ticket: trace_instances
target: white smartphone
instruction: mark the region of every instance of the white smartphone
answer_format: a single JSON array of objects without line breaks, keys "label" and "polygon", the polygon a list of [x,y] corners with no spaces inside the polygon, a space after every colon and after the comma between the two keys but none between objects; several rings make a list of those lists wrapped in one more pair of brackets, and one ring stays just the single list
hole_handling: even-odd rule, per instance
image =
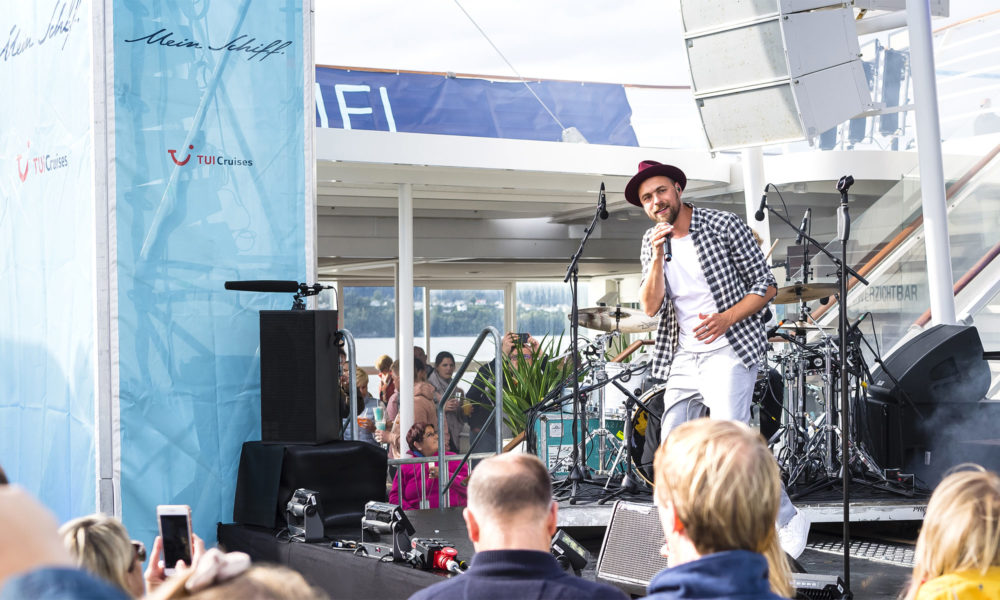
[{"label": "white smartphone", "polygon": [[193,542],[191,526],[191,508],[187,505],[157,505],[157,517],[163,550],[164,572],[168,577],[175,573],[175,567],[178,561],[184,561],[184,565],[191,566]]}]

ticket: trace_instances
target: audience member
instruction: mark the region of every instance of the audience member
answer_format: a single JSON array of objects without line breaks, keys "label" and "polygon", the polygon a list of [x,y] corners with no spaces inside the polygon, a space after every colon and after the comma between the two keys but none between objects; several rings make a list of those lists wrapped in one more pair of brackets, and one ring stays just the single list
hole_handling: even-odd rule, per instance
[{"label": "audience member", "polygon": [[[427,499],[429,508],[438,508],[439,475],[440,469],[436,463],[401,464],[394,478],[389,496],[389,503],[398,504],[404,509],[421,509],[421,498]],[[413,457],[435,456],[438,452],[439,439],[435,426],[429,423],[418,422],[411,427],[406,437],[410,449],[407,455]],[[449,506],[466,506],[466,480],[469,474],[469,466],[464,464],[449,489]],[[460,461],[448,461],[448,481],[459,468]],[[452,451],[445,455],[456,456]]]},{"label": "audience member", "polygon": [[[464,425],[464,417],[460,400],[464,395],[464,391],[460,388],[456,387],[452,396],[447,402],[444,410],[450,436],[448,443],[451,450],[457,452],[460,447],[460,435]],[[456,367],[454,356],[450,352],[442,351],[437,354],[434,369],[427,381],[434,386],[436,394],[439,399],[443,398],[445,390],[451,384]]]},{"label": "audience member", "polygon": [[54,516],[27,492],[17,485],[1,485],[0,490],[0,600],[34,600],[40,598],[55,600],[74,600],[88,598],[99,598],[111,600],[125,600],[129,597],[119,589],[74,566],[72,557],[61,541]]},{"label": "audience member", "polygon": [[752,598],[756,600],[774,599],[790,595],[789,570],[785,556],[779,545],[775,523],[780,501],[780,478],[777,465],[761,435],[740,422],[701,418],[682,424],[672,431],[656,453],[654,465],[655,478],[654,499],[665,535],[665,543],[661,552],[673,566],[659,572],[648,585],[649,598],[659,600]]},{"label": "audience member", "polygon": [[424,371],[425,377],[429,377],[433,371],[433,367],[428,364],[428,359],[427,355],[425,351],[422,347],[418,346],[414,346],[414,358],[422,363]]},{"label": "audience member", "polygon": [[2,467],[0,467],[0,485],[8,484],[10,482],[9,481]]},{"label": "audience member", "polygon": [[551,480],[546,468],[538,458],[527,454],[505,454],[486,459],[477,466],[469,479],[468,506],[463,513],[468,533],[476,551],[467,573],[424,589],[411,596],[411,600],[494,599],[515,598],[519,600],[547,599],[562,600],[592,599],[613,600],[628,598],[622,591],[608,585],[585,580],[563,571],[549,551],[551,539],[556,530],[557,506],[552,497]]},{"label": "audience member", "polygon": [[378,371],[380,383],[379,390],[379,399],[385,407],[388,403],[389,399],[395,391],[395,386],[393,382],[392,373],[391,369],[393,364],[392,359],[387,355],[382,354],[375,362],[375,366]]},{"label": "audience member", "polygon": [[349,421],[349,415],[345,432],[344,439],[349,440],[355,439],[377,445],[373,434],[375,430],[374,409],[379,405],[379,400],[373,397],[368,391],[369,379],[367,373],[360,367],[356,367],[356,377],[358,400],[358,427],[359,435],[356,439],[353,434],[354,426]]},{"label": "audience member", "polygon": [[[491,421],[487,428],[486,424],[494,408],[494,394],[489,391],[495,380],[494,373],[494,361],[490,360],[481,366],[473,383],[466,395],[467,405],[471,407],[468,418],[470,429],[470,445],[482,433],[479,443],[475,445],[473,452],[492,452],[496,450],[496,442],[495,426]],[[527,344],[521,344],[518,333],[509,332],[502,338],[501,351],[508,360],[516,361],[522,359],[530,361],[539,353],[539,341],[529,336]]]},{"label": "audience member", "polygon": [[[398,360],[392,363],[391,370],[395,389],[386,406],[386,419],[390,422],[394,420],[398,414],[399,402],[399,394],[401,387],[399,376],[400,376],[400,364]],[[426,382],[426,372],[423,368],[422,364],[418,359],[414,359],[414,383]]]},{"label": "audience member", "polygon": [[[414,377],[413,417],[414,423],[420,422],[429,423],[437,423],[436,396],[433,386],[426,382],[425,372],[418,360],[414,359],[415,364]],[[376,442],[388,444],[388,458],[396,458],[400,457],[400,439],[401,435],[399,413],[399,387],[386,411],[386,422],[392,422],[391,430],[377,430],[373,433]],[[399,367],[398,360],[393,366],[393,372],[398,381]],[[448,435],[447,421],[444,426],[444,436]]]},{"label": "audience member", "polygon": [[955,472],[945,477],[932,494],[916,544],[914,569],[911,583],[906,594],[907,600],[949,600],[954,599],[983,600],[1000,598],[1000,476],[977,465],[968,465],[972,469]]},{"label": "audience member", "polygon": [[127,531],[119,520],[102,514],[94,514],[69,521],[58,530],[64,544],[79,567],[114,585],[133,598],[139,598],[145,594],[142,565],[145,558],[145,549],[140,542],[131,541]]},{"label": "audience member", "polygon": [[201,600],[256,599],[283,600],[321,600],[329,598],[324,592],[309,585],[299,573],[286,567],[276,565],[252,566],[249,556],[241,552],[224,553],[217,549],[211,549],[198,559],[190,570],[172,577],[156,592],[147,597],[151,600],[168,600],[178,598],[193,598]]},{"label": "audience member", "polygon": [[[145,577],[147,592],[151,593],[162,585],[167,579],[162,558],[163,550],[163,545],[161,536],[156,536],[149,557],[144,577]],[[201,556],[206,553],[204,542],[198,535],[193,534],[192,564],[197,563]],[[187,571],[192,565],[185,565],[183,561],[178,561],[174,566],[176,576]]]}]

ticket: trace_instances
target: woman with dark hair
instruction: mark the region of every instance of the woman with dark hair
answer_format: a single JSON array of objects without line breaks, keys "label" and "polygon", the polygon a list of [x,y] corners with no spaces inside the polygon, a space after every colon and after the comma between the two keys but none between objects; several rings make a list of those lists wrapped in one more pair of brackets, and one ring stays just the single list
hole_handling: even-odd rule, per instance
[{"label": "woman with dark hair", "polygon": [[[400,505],[403,510],[438,507],[439,469],[436,463],[401,464],[394,478],[389,496],[389,503]],[[406,439],[410,449],[407,455],[411,457],[434,456],[438,451],[438,435],[434,425],[421,422],[414,424],[407,433]],[[466,506],[466,492],[465,481],[469,474],[469,466],[465,463],[449,490],[449,506]],[[460,461],[448,461],[448,480],[458,469]],[[421,506],[421,498],[427,499],[426,506]],[[446,452],[446,455],[455,456],[453,452]]]},{"label": "woman with dark hair", "polygon": [[[447,441],[448,449],[454,452],[458,452],[460,447],[459,442],[464,423],[464,418],[461,408],[464,397],[464,391],[457,387],[445,406],[445,415],[449,437]],[[443,351],[436,354],[434,369],[428,380],[434,387],[438,399],[443,398],[444,393],[452,381],[456,366],[454,356],[449,352]]]}]

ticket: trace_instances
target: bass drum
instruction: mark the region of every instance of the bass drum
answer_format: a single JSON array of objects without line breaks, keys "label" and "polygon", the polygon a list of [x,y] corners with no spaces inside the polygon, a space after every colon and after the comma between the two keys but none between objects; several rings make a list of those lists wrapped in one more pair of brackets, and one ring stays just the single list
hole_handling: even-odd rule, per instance
[{"label": "bass drum", "polygon": [[663,411],[663,398],[665,385],[660,385],[649,390],[638,399],[642,407],[631,406],[625,433],[629,460],[637,475],[651,485],[653,484],[653,462],[655,453],[660,441],[660,422]]}]

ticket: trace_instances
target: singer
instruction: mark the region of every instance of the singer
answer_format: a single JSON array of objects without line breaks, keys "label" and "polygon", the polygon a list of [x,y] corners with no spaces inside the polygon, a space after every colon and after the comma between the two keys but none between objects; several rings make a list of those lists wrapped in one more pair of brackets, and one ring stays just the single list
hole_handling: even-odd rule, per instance
[{"label": "singer", "polygon": [[[627,201],[641,208],[654,224],[643,236],[640,253],[643,275],[639,290],[639,302],[646,315],[660,317],[654,351],[652,377],[664,383],[663,414],[658,438],[650,440],[648,427],[646,447],[651,454],[671,430],[685,421],[706,416],[749,423],[752,395],[759,366],[766,351],[766,334],[762,311],[777,292],[777,284],[746,222],[731,212],[700,208],[680,201],[688,180],[680,168],[650,160],[642,162],[624,190]],[[794,558],[803,552],[808,530],[808,523],[783,493],[778,522],[782,544]]]}]

